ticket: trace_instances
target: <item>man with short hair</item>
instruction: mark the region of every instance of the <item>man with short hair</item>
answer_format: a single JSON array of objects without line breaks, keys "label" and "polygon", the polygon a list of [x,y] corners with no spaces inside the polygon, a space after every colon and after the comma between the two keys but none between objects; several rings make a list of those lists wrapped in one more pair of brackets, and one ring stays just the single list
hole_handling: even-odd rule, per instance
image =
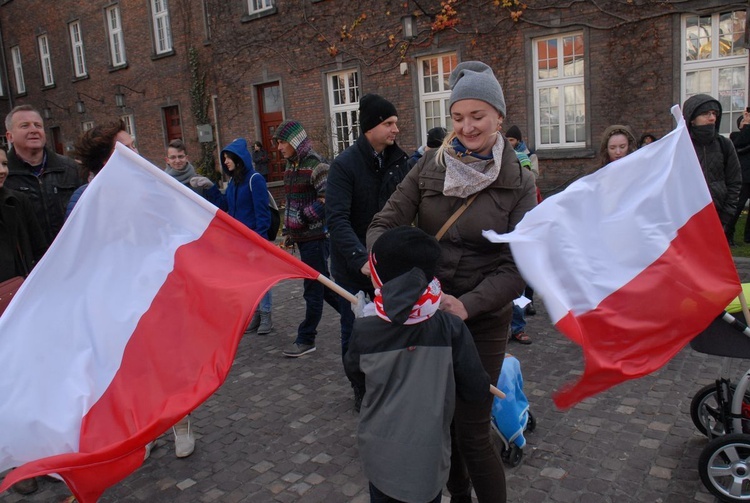
[{"label": "man with short hair", "polygon": [[[355,143],[338,155],[330,166],[326,202],[326,219],[330,230],[332,248],[331,271],[336,282],[352,294],[362,290],[373,297],[366,243],[366,233],[373,216],[382,209],[388,199],[408,172],[408,156],[396,143],[398,115],[395,106],[383,97],[375,94],[367,94],[360,99],[359,120],[362,133]],[[347,300],[341,298],[341,339],[342,359],[346,352],[354,321],[354,314]],[[364,391],[353,385],[355,401],[355,409],[359,409]]]},{"label": "man with short hair", "polygon": [[[284,186],[286,201],[284,233],[286,246],[296,244],[299,250],[301,260],[325,276],[329,276],[328,263],[330,248],[325,219],[325,202],[329,167],[312,148],[312,143],[301,123],[294,120],[287,120],[279,125],[275,131],[273,138],[281,155],[286,161],[284,176]],[[287,357],[296,358],[315,351],[315,338],[317,334],[317,328],[322,316],[324,300],[338,312],[340,303],[338,295],[317,281],[305,279],[303,297],[306,303],[305,317],[298,328],[296,341],[282,354]]]},{"label": "man with short hair", "polygon": [[740,163],[732,141],[719,135],[722,110],[720,102],[708,94],[696,94],[685,101],[682,112],[708,188],[729,243],[733,242],[730,225],[736,210],[742,183]]},{"label": "man with short hair", "polygon": [[8,154],[8,165],[9,171],[5,186],[21,193],[29,198],[33,206],[38,221],[48,242],[52,242],[64,223],[67,204],[73,193],[81,184],[76,163],[72,159],[59,155],[52,150],[46,147],[46,137],[42,117],[36,109],[29,105],[21,105],[12,109],[5,119],[7,141],[12,144],[12,149]]},{"label": "man with short hair", "polygon": [[165,172],[187,187],[202,196],[204,189],[200,187],[193,187],[189,182],[191,178],[197,176],[196,170],[190,162],[186,149],[185,143],[179,139],[175,139],[170,142],[168,146],[166,160],[167,166]]}]

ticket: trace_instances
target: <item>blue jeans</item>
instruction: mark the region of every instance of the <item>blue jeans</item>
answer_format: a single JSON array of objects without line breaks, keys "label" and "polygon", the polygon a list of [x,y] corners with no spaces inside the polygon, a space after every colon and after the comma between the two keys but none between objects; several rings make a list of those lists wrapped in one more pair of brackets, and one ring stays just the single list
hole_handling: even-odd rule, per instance
[{"label": "blue jeans", "polygon": [[[379,490],[371,483],[369,483],[370,495],[370,503],[401,503],[401,501],[390,497],[383,493]],[[440,503],[442,496],[442,492],[441,491],[434,499],[424,503]]]},{"label": "blue jeans", "polygon": [[[297,338],[295,342],[299,344],[314,345],[317,332],[317,327],[322,317],[324,300],[338,312],[340,311],[340,296],[317,281],[305,279],[303,283],[303,297],[306,303],[305,318],[299,326]],[[328,238],[297,243],[300,253],[300,257],[303,262],[322,274],[329,276],[328,262],[330,251]]]},{"label": "blue jeans", "polygon": [[264,312],[271,312],[272,306],[272,293],[270,289],[261,299],[260,301],[258,310]]},{"label": "blue jeans", "polygon": [[514,304],[513,307],[511,323],[511,333],[515,335],[525,330],[526,323],[524,314],[524,310],[518,306]]}]

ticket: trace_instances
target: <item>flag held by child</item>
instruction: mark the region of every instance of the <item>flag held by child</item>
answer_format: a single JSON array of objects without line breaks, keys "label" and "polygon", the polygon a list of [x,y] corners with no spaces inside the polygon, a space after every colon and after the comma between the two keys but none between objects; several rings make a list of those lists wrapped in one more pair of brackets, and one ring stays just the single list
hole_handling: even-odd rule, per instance
[{"label": "flag held by child", "polygon": [[134,153],[118,144],[112,158],[83,194],[68,222],[0,320],[0,471],[19,466],[2,481],[0,493],[18,480],[49,473],[60,474],[80,503],[94,503],[107,487],[120,481],[143,463],[145,446],[209,397],[226,380],[240,339],[260,298],[275,282],[290,278],[317,279],[319,273],[281,250],[207,202]]},{"label": "flag held by child", "polygon": [[554,325],[569,338],[582,346],[585,362],[583,375],[578,382],[566,386],[553,398],[559,407],[566,408],[624,381],[643,376],[660,368],[711,322],[741,290],[730,251],[679,108],[675,106],[672,111],[678,123],[677,128],[662,139],[623,158],[571,184],[564,192],[550,197],[527,214],[512,233],[501,235],[486,230],[485,236],[492,241],[509,243],[519,271],[542,297]]}]

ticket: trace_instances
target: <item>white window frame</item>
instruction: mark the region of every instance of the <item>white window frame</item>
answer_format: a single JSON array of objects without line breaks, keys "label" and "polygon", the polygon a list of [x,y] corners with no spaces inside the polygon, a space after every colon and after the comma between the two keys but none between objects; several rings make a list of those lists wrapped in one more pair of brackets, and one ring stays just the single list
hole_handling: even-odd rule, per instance
[{"label": "white window frame", "polygon": [[51,60],[51,56],[49,46],[49,40],[47,35],[44,34],[37,37],[41,69],[42,71],[43,83],[45,87],[54,86],[54,79]]},{"label": "white window frame", "polygon": [[167,0],[151,0],[152,17],[155,51],[157,55],[173,52],[173,46],[171,33],[169,12]]},{"label": "white window frame", "polygon": [[70,39],[74,73],[75,77],[79,78],[87,76],[87,69],[85,59],[85,55],[80,22],[81,21],[77,20],[69,23],[69,33]]},{"label": "white window frame", "polygon": [[[449,103],[451,91],[448,85],[448,79],[452,71],[458,63],[458,57],[456,52],[449,52],[423,57],[417,59],[421,137],[421,145],[426,144],[427,132],[434,127],[443,127],[450,131],[453,127],[449,107]],[[425,85],[425,78],[437,76],[437,90],[431,87],[427,89]],[[425,73],[425,63],[430,65],[430,73]],[[439,115],[435,113],[436,107]]]},{"label": "white window frame", "polygon": [[26,93],[26,88],[23,70],[20,46],[14,46],[11,48],[12,62],[13,62],[14,74],[16,85],[16,89],[18,94],[22,94]]},{"label": "white window frame", "polygon": [[[681,91],[682,103],[692,95],[700,93],[708,94],[719,100],[722,106],[721,133],[727,135],[736,128],[736,120],[748,105],[748,85],[749,79],[748,50],[742,47],[738,54],[722,56],[720,44],[721,16],[726,14],[747,15],[745,10],[726,10],[702,15],[683,15],[681,22]],[[710,34],[694,29],[689,33],[687,23],[690,18],[710,18]],[[688,60],[688,47],[694,48],[698,47],[698,53],[705,49],[707,56],[699,59]],[[746,20],[741,23],[744,31]],[[702,45],[697,45],[701,40],[705,41]],[[689,35],[694,43],[689,42]],[[740,37],[739,44],[745,37]]]},{"label": "white window frame", "polygon": [[125,127],[126,132],[130,134],[134,141],[136,140],[136,135],[134,115],[132,114],[127,114],[120,117]]},{"label": "white window frame", "polygon": [[113,67],[117,67],[126,65],[127,61],[126,57],[120,10],[117,4],[106,9],[105,13],[110,50],[111,63]]},{"label": "white window frame", "polygon": [[[333,152],[334,156],[354,143],[360,134],[359,117],[359,100],[361,96],[361,87],[358,70],[347,70],[339,72],[329,73],[326,80],[328,89],[328,95],[330,110],[331,131]],[[343,87],[335,88],[334,81],[343,82]],[[346,127],[347,133],[343,134]]]},{"label": "white window frame", "polygon": [[274,0],[247,0],[248,15],[249,14],[251,15],[260,13],[274,9]]},{"label": "white window frame", "polygon": [[[587,40],[582,31],[574,31],[532,39],[534,100],[534,116],[536,145],[537,149],[561,149],[582,148],[586,146],[586,131],[588,127],[586,113],[586,102],[588,98],[585,87]],[[558,49],[555,65],[558,70],[558,76],[543,78],[539,74],[539,58],[538,43],[556,39]],[[564,44],[565,38],[581,37],[583,41],[583,53],[574,62],[575,75],[565,75],[565,57]],[[542,99],[542,94],[548,92],[556,92],[558,101],[556,113],[558,119],[556,123],[543,124],[541,107]],[[551,128],[558,127],[558,142],[544,141],[547,135],[543,134],[543,129],[546,125]],[[567,120],[566,108],[573,107],[583,108],[582,114],[576,116],[572,123]],[[566,95],[566,90],[579,95],[583,101],[570,103]],[[580,134],[568,139],[568,126],[579,130]],[[578,64],[582,65],[579,71],[575,68]],[[577,117],[582,117],[582,122]]]},{"label": "white window frame", "polygon": [[83,132],[93,129],[94,125],[94,121],[85,121],[81,123],[81,127]]}]

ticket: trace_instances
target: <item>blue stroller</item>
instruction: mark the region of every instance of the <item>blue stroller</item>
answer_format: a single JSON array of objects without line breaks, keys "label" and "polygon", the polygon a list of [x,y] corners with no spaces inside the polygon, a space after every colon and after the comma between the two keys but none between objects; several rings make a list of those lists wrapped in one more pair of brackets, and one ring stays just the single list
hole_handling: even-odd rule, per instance
[{"label": "blue stroller", "polygon": [[527,442],[524,436],[525,431],[532,432],[536,425],[535,419],[529,410],[529,403],[523,391],[523,381],[519,360],[511,355],[506,355],[498,382],[496,387],[506,394],[506,399],[494,398],[492,409],[491,425],[502,443],[500,447],[501,456],[504,462],[512,467],[518,466],[523,458],[523,448]]}]

